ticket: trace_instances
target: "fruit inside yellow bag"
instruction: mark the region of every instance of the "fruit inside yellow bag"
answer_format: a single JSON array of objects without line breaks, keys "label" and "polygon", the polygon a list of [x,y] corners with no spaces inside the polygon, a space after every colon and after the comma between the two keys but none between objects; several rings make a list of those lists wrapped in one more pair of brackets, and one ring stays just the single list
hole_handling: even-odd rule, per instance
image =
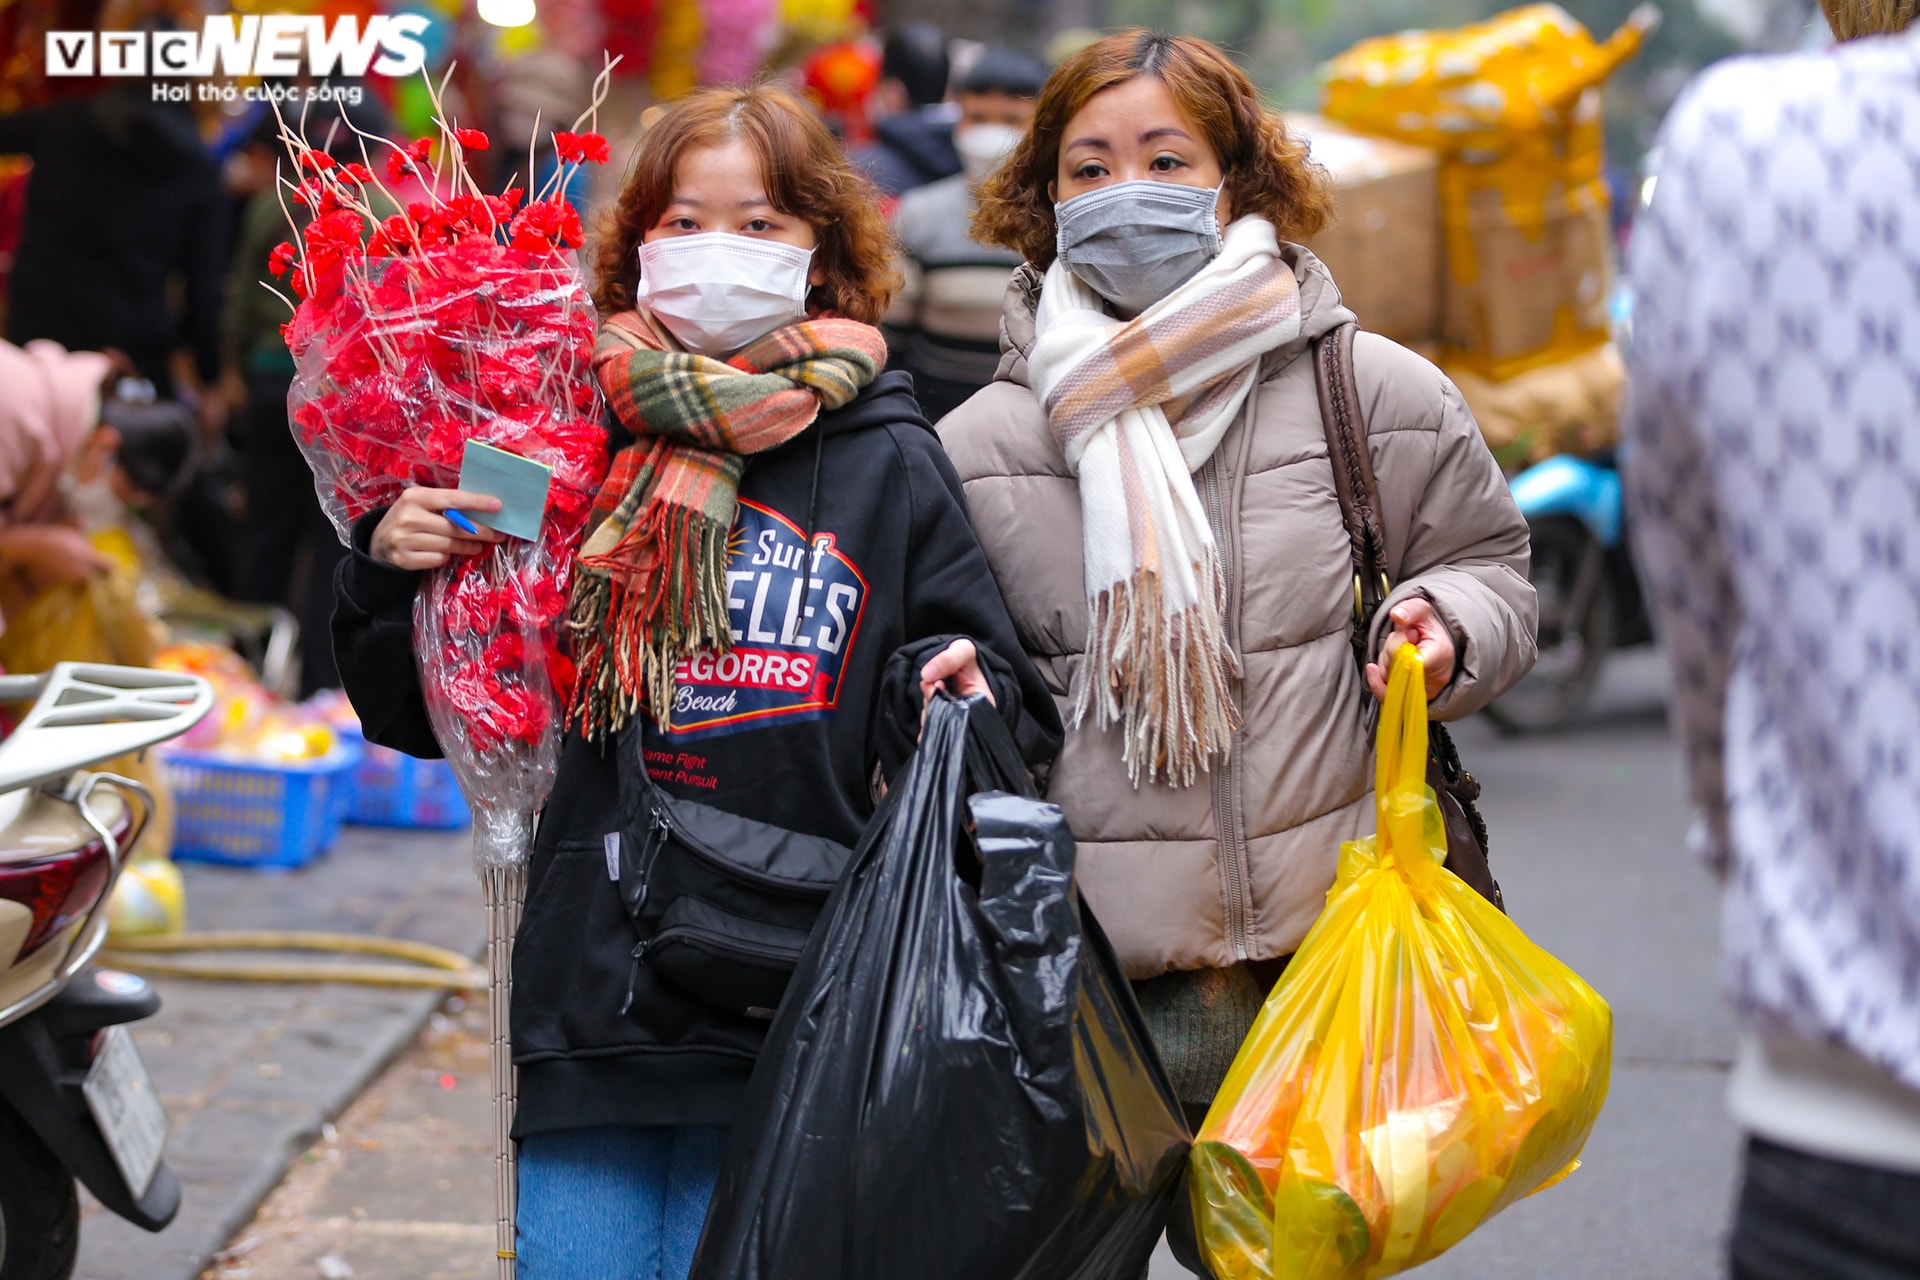
[{"label": "fruit inside yellow bag", "polygon": [[1350,1280],[1391,1275],[1434,1258],[1504,1207],[1570,1173],[1604,1103],[1611,1069],[1611,1013],[1602,997],[1445,868],[1442,820],[1424,781],[1428,733],[1421,662],[1410,644],[1396,653],[1380,724],[1376,780],[1377,835],[1345,844],[1326,907],[1271,994],[1213,1104],[1192,1150],[1191,1193],[1202,1253],[1220,1280]]}]

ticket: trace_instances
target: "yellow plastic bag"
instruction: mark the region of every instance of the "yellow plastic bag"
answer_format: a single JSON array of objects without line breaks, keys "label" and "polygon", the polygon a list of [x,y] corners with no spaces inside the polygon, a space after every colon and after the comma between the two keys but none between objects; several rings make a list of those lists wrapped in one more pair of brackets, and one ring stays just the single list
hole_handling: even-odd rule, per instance
[{"label": "yellow plastic bag", "polygon": [[1463,151],[1504,151],[1520,136],[1570,125],[1582,93],[1599,85],[1638,50],[1657,16],[1639,9],[1607,41],[1599,42],[1558,4],[1539,3],[1506,11],[1485,21],[1453,29],[1406,31],[1365,41],[1329,61],[1321,71],[1326,93],[1324,113],[1348,126],[1453,154]]},{"label": "yellow plastic bag", "polygon": [[160,637],[158,625],[139,608],[131,578],[120,571],[94,575],[80,582],[51,585],[37,592],[24,607],[8,612],[5,632],[0,634],[0,668],[18,674],[37,674],[64,660],[140,666],[152,665]]},{"label": "yellow plastic bag", "polygon": [[1434,1258],[1508,1204],[1570,1174],[1605,1099],[1610,1072],[1611,1014],[1603,998],[1445,868],[1442,820],[1424,781],[1428,733],[1421,662],[1411,644],[1396,653],[1381,721],[1376,779],[1378,835],[1345,844],[1327,906],[1273,991],[1212,1106],[1192,1151],[1190,1187],[1203,1256],[1220,1280],[1350,1280],[1391,1275]]}]

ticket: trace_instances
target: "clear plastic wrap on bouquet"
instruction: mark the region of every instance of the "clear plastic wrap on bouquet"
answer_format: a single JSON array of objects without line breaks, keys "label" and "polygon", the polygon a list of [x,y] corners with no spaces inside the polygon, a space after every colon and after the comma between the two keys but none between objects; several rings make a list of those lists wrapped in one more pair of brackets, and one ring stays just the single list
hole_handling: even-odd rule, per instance
[{"label": "clear plastic wrap on bouquet", "polygon": [[[540,537],[533,541],[512,538],[432,572],[416,598],[414,631],[421,683],[434,731],[475,813],[475,856],[483,868],[522,862],[531,846],[531,819],[551,787],[574,672],[564,641],[572,561],[607,460],[599,397],[589,373],[596,318],[571,253],[520,248],[473,234],[409,254],[344,253],[302,282],[304,298],[287,333],[298,364],[290,402],[294,433],[316,476],[321,501],[345,542],[359,517],[391,502],[408,486],[456,488],[467,441],[480,441],[552,468],[552,478]],[[309,230],[307,265],[317,257]]]}]

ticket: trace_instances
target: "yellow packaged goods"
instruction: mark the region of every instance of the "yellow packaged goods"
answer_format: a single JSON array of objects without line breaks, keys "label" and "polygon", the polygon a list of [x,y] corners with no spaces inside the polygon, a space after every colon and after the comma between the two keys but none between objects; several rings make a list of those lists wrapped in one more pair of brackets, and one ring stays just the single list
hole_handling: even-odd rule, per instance
[{"label": "yellow packaged goods", "polygon": [[1607,340],[1606,303],[1613,274],[1608,195],[1601,175],[1603,151],[1598,85],[1637,50],[1658,16],[1644,5],[1609,40],[1599,42],[1557,5],[1537,3],[1456,30],[1407,32],[1361,43],[1323,67],[1326,116],[1352,128],[1431,148],[1440,152],[1439,203],[1445,255],[1441,329],[1450,361],[1497,379],[1588,351]]},{"label": "yellow packaged goods", "polygon": [[1308,141],[1311,158],[1330,172],[1338,188],[1335,220],[1306,244],[1328,266],[1345,302],[1364,328],[1404,343],[1428,340],[1439,333],[1442,266],[1437,181],[1438,155],[1427,149],[1354,132],[1323,118],[1301,114],[1286,117],[1288,131]]},{"label": "yellow packaged goods", "polygon": [[1376,784],[1378,834],[1345,844],[1327,906],[1272,992],[1209,1111],[1192,1150],[1190,1188],[1202,1254],[1220,1280],[1354,1280],[1391,1275],[1433,1259],[1501,1209],[1571,1173],[1608,1092],[1612,1018],[1605,1000],[1445,868],[1442,820],[1424,781],[1428,733],[1421,662],[1410,644],[1396,654],[1380,723]]},{"label": "yellow packaged goods", "polygon": [[1447,366],[1445,370],[1465,399],[1490,447],[1504,467],[1528,465],[1562,453],[1591,454],[1615,444],[1625,375],[1624,363],[1615,345],[1609,343],[1582,355],[1524,372],[1504,381],[1492,381],[1468,369]]},{"label": "yellow packaged goods", "polygon": [[321,713],[303,706],[286,704],[260,685],[245,662],[229,649],[202,641],[181,641],[160,650],[152,665],[163,669],[199,675],[214,685],[215,705],[206,717],[177,740],[175,745],[192,750],[212,751],[236,758],[266,762],[294,762],[323,758],[333,750],[336,735]]}]

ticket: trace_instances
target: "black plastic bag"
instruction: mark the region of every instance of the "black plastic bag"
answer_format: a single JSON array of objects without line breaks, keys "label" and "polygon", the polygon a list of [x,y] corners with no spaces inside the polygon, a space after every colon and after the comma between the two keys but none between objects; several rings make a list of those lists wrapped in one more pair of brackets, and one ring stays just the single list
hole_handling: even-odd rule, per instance
[{"label": "black plastic bag", "polygon": [[692,1269],[694,1280],[1125,1280],[1142,1276],[1184,1176],[1189,1133],[1109,943],[1072,887],[1074,844],[1059,809],[1026,796],[1027,775],[1005,727],[985,700],[938,697],[929,711],[921,748],[869,827],[794,976],[753,1077]]}]

